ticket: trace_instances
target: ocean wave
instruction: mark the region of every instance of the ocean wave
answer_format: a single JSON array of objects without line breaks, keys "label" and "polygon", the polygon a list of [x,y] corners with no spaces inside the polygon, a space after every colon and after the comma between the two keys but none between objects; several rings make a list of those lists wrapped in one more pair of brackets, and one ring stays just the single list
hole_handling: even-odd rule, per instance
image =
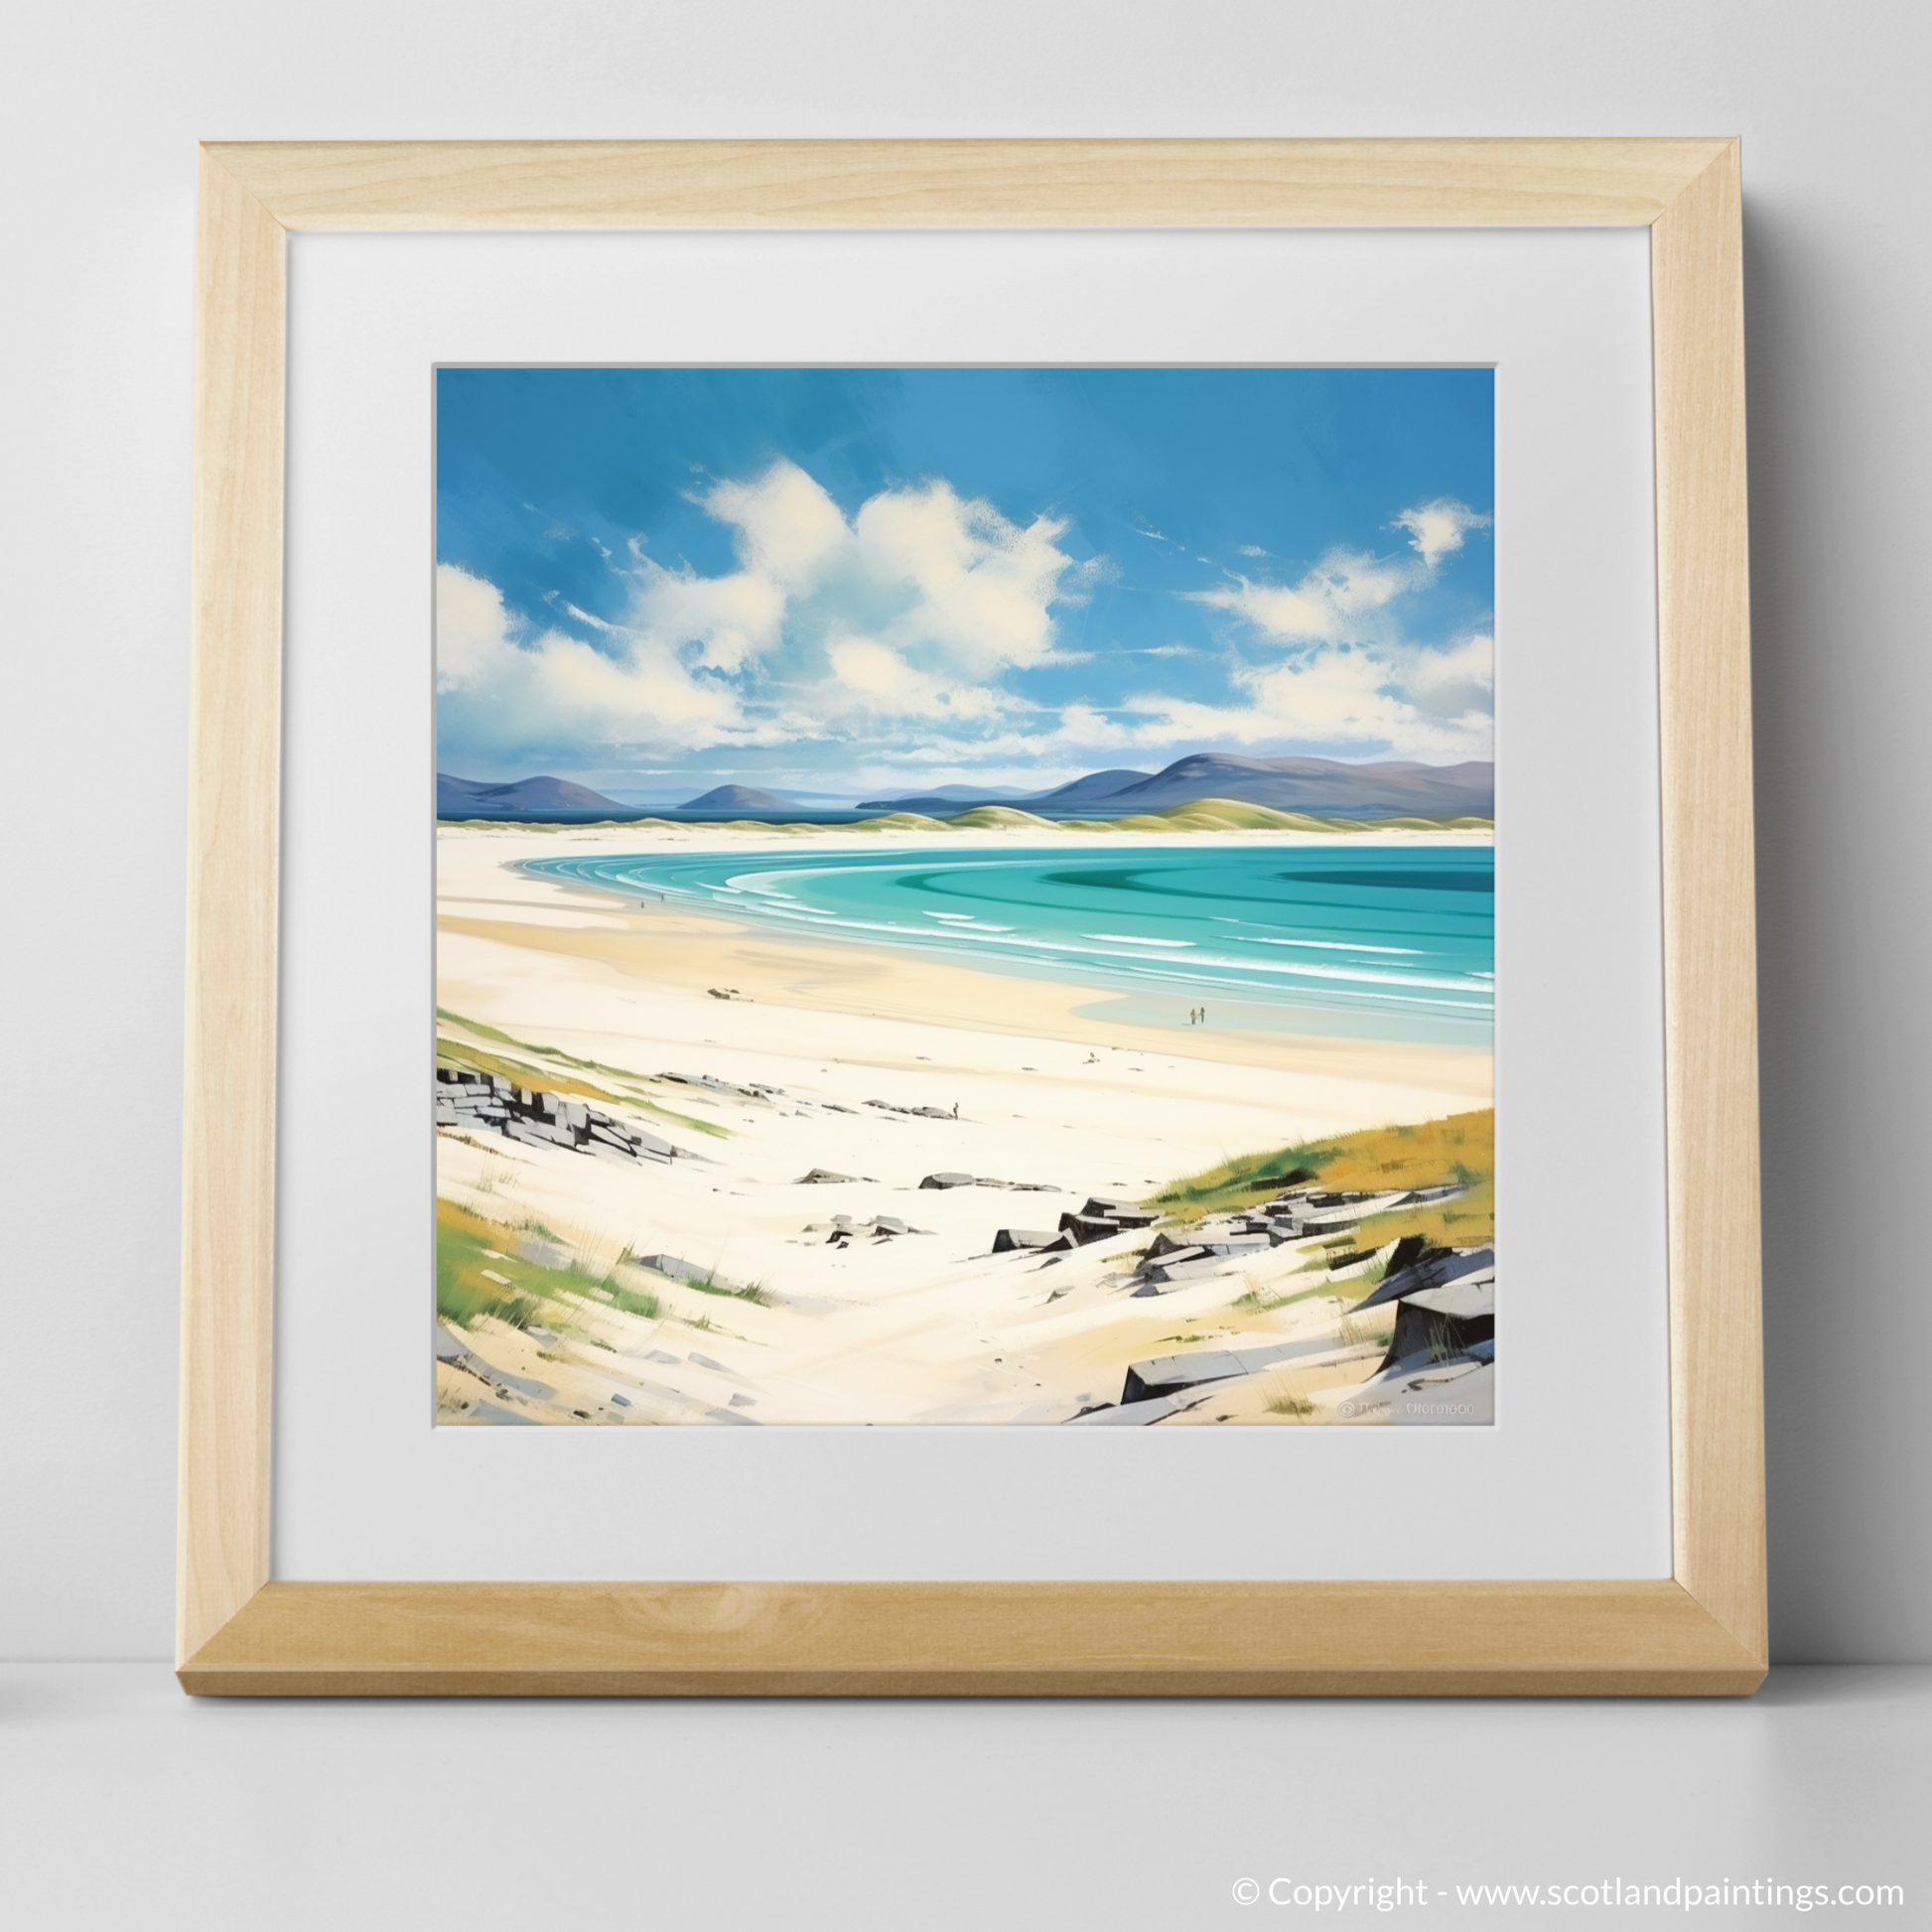
[{"label": "ocean wave", "polygon": [[1348,1030],[1375,1034],[1379,1025],[1461,1028],[1439,1036],[1463,1038],[1493,1016],[1493,966],[1487,904],[1466,911],[1419,874],[1438,863],[1468,871],[1468,850],[1444,848],[1440,863],[1414,847],[1390,852],[1385,880],[1358,849],[1347,854],[1349,893],[1328,892],[1322,863],[1299,852],[1291,869],[1269,847],[1209,852],[1116,845],[1095,852],[908,853],[762,855],[753,867],[720,854],[638,853],[593,859],[531,860],[525,869],[623,894],[642,892],[771,927],[969,960],[982,969],[1169,991],[1193,1003],[1203,995],[1283,1012],[1353,1014]]}]

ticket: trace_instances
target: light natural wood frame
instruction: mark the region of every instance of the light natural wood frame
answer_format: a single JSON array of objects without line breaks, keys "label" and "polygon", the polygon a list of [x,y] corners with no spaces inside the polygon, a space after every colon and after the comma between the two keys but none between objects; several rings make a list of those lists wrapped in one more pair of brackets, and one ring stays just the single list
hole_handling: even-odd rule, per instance
[{"label": "light natural wood frame", "polygon": [[[214,144],[201,150],[177,1674],[198,1693],[814,1694],[1749,1693],[1766,1670],[1739,149],[1725,139]],[[1661,693],[1674,1579],[1650,1583],[452,1585],[276,1584],[269,1579],[271,1370],[286,231],[304,229],[1349,225],[1647,225],[1651,232]]]}]

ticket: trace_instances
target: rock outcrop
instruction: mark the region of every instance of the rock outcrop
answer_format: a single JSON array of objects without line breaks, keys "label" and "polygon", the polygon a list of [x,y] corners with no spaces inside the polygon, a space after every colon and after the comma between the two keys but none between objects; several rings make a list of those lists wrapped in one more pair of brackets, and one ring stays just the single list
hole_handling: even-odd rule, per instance
[{"label": "rock outcrop", "polygon": [[609,1113],[569,1096],[517,1086],[501,1076],[438,1066],[435,1084],[435,1118],[437,1126],[486,1130],[532,1146],[548,1146],[615,1159],[669,1164],[687,1152],[643,1130],[625,1126]]}]

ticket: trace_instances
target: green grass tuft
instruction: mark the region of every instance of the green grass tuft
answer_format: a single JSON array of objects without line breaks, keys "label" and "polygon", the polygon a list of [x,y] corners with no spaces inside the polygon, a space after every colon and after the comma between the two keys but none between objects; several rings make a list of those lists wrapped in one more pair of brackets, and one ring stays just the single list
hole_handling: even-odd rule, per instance
[{"label": "green grass tuft", "polygon": [[1334,1243],[1337,1248],[1373,1249],[1413,1232],[1442,1247],[1478,1247],[1494,1240],[1494,1108],[1424,1123],[1378,1128],[1240,1157],[1172,1183],[1150,1201],[1181,1224],[1195,1223],[1206,1215],[1249,1209],[1258,1193],[1312,1180],[1330,1191],[1391,1191],[1458,1180],[1468,1191],[1457,1198],[1369,1217],[1356,1233]]}]

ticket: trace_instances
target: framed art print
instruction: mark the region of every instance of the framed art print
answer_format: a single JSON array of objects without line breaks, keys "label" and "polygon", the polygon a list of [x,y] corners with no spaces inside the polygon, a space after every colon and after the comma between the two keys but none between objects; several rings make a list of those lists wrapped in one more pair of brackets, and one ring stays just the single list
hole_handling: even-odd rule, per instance
[{"label": "framed art print", "polygon": [[1748,1691],[1763,1671],[1736,148],[1727,142],[250,146],[205,150],[198,466],[197,800],[185,1278],[182,1682],[194,1691]]}]

